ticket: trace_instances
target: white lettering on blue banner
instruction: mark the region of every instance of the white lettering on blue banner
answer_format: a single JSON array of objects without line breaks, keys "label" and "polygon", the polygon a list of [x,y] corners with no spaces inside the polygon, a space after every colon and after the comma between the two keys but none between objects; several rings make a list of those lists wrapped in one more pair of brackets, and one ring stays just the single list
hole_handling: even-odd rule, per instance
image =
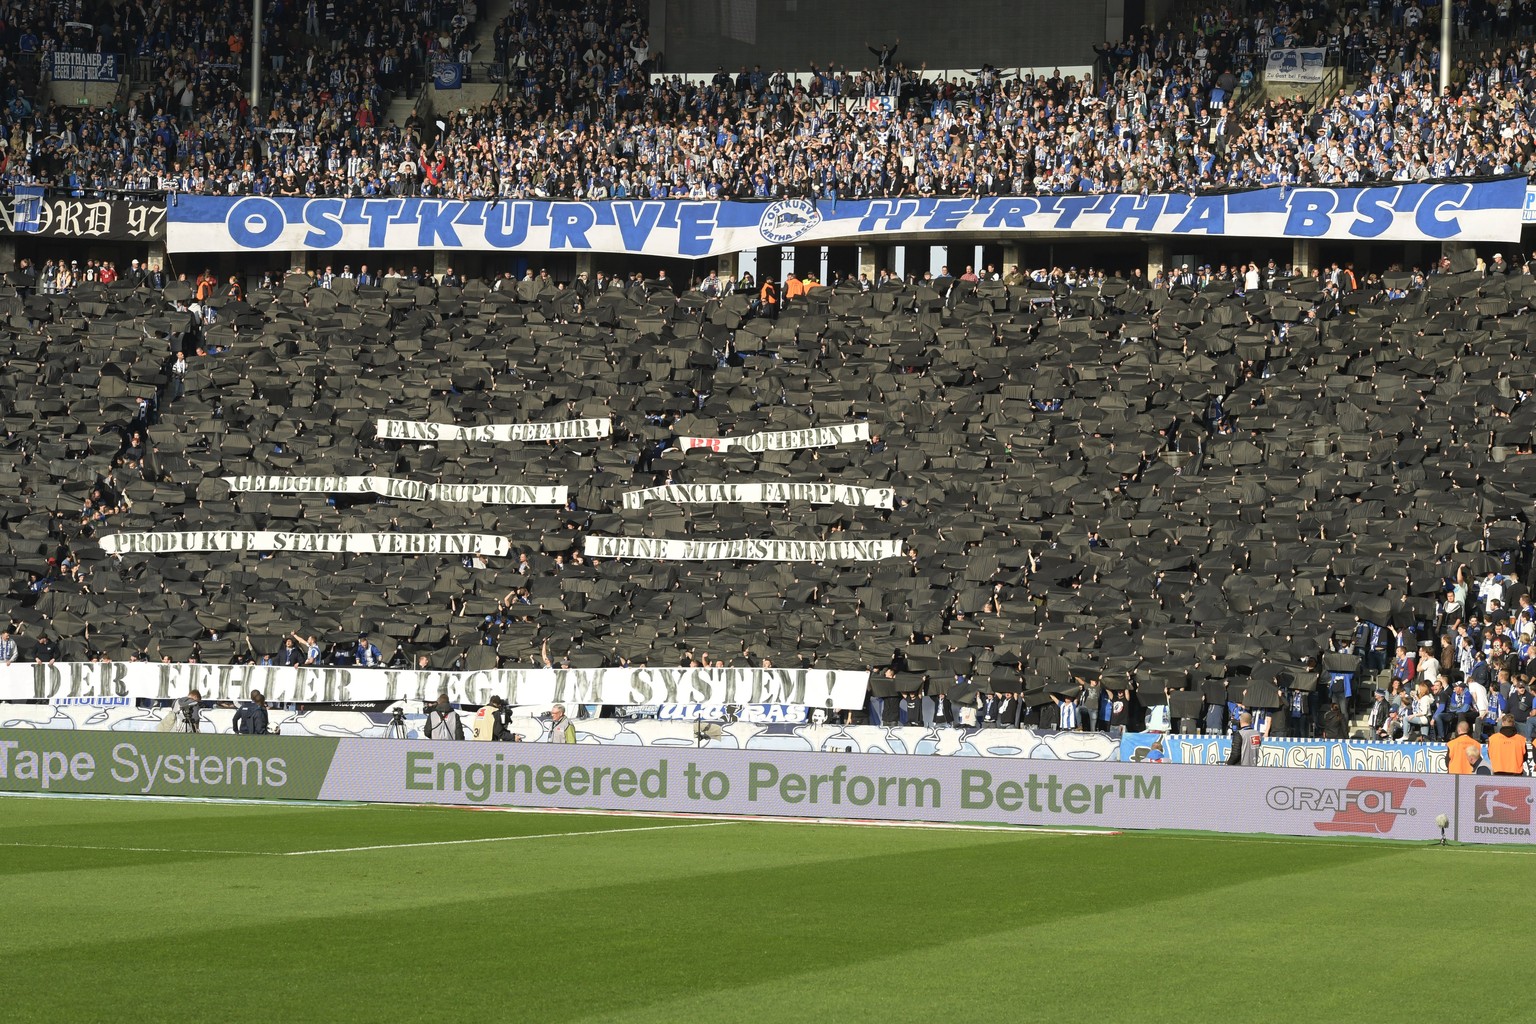
[{"label": "white lettering on blue banner", "polygon": [[1357,188],[1277,187],[1212,195],[1164,194],[1083,194],[963,198],[895,198],[864,200],[783,200],[772,203],[692,201],[497,201],[402,198],[363,199],[183,196],[167,212],[167,248],[173,252],[447,250],[634,253],[660,257],[700,258],[772,245],[849,241],[896,232],[912,236],[1118,233],[1202,237],[1268,237],[1352,241],[1518,241],[1527,178],[1511,177],[1479,182],[1407,183]]},{"label": "white lettering on blue banner", "polygon": [[755,724],[803,724],[809,721],[809,707],[802,705],[752,703],[733,705],[717,703],[671,703],[659,705],[656,718],[665,721],[685,721],[724,722],[732,720]]}]

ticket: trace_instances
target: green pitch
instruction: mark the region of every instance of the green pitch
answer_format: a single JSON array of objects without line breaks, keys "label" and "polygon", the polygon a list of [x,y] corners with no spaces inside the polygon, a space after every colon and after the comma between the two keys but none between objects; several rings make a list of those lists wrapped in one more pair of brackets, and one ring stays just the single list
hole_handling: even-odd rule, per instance
[{"label": "green pitch", "polygon": [[513,1020],[547,1022],[1012,1021],[1397,1021],[1416,1019],[1523,1019],[1527,985],[1503,954],[1507,924],[1517,944],[1536,908],[1525,879],[1536,865],[1527,850],[1151,833],[1071,835],[1018,831],[962,831],[344,806],[213,804],[10,798],[0,800],[0,978],[7,1021],[290,1021]]}]

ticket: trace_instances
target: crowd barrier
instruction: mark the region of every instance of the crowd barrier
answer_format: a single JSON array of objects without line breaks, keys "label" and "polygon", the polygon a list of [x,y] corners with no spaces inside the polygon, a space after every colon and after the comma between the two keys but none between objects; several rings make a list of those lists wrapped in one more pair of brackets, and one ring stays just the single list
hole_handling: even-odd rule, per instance
[{"label": "crowd barrier", "polygon": [[991,760],[815,752],[637,748],[612,745],[462,744],[437,742],[0,729],[0,790],[13,792],[361,801],[881,820],[985,823],[1095,829],[1175,829],[1302,836],[1359,836],[1416,841],[1530,843],[1536,779],[1301,770],[1231,769],[1182,764]]}]

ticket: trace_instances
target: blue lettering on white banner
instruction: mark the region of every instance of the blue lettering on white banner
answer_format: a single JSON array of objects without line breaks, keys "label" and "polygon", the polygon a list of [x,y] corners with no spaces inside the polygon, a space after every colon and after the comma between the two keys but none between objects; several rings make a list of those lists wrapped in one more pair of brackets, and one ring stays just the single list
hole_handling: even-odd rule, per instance
[{"label": "blue lettering on white banner", "polygon": [[698,258],[774,245],[858,240],[895,232],[911,235],[1097,233],[1383,241],[1519,241],[1526,200],[1525,177],[1475,182],[1410,183],[1364,188],[1274,188],[1215,195],[1153,194],[1056,195],[966,198],[897,198],[850,201],[793,199],[767,203],[673,200],[596,202],[513,200],[497,201],[405,198],[359,199],[183,196],[167,210],[167,246],[172,252],[335,251],[443,249],[447,250],[632,253],[663,257]]},{"label": "blue lettering on white banner", "polygon": [[[1381,741],[1354,741],[1270,738],[1263,742],[1259,756],[1259,765],[1265,767],[1322,768],[1372,771],[1430,773],[1446,771],[1446,746],[1442,743],[1400,743]],[[1230,752],[1230,738],[1223,736],[1193,736],[1157,733],[1126,733],[1121,740],[1120,760],[1126,762],[1164,761],[1170,763],[1224,765]]]}]

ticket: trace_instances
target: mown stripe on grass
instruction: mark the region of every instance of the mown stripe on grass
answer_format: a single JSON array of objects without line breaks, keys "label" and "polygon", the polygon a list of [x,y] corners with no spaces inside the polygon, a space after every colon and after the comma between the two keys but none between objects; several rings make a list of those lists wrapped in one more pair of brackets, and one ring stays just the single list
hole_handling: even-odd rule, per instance
[{"label": "mown stripe on grass", "polygon": [[552,833],[543,833],[404,843],[373,845],[283,852],[275,855],[289,857],[433,847],[468,845],[540,839],[565,838],[715,827],[734,823],[730,821],[711,821],[685,824],[582,830]]}]

